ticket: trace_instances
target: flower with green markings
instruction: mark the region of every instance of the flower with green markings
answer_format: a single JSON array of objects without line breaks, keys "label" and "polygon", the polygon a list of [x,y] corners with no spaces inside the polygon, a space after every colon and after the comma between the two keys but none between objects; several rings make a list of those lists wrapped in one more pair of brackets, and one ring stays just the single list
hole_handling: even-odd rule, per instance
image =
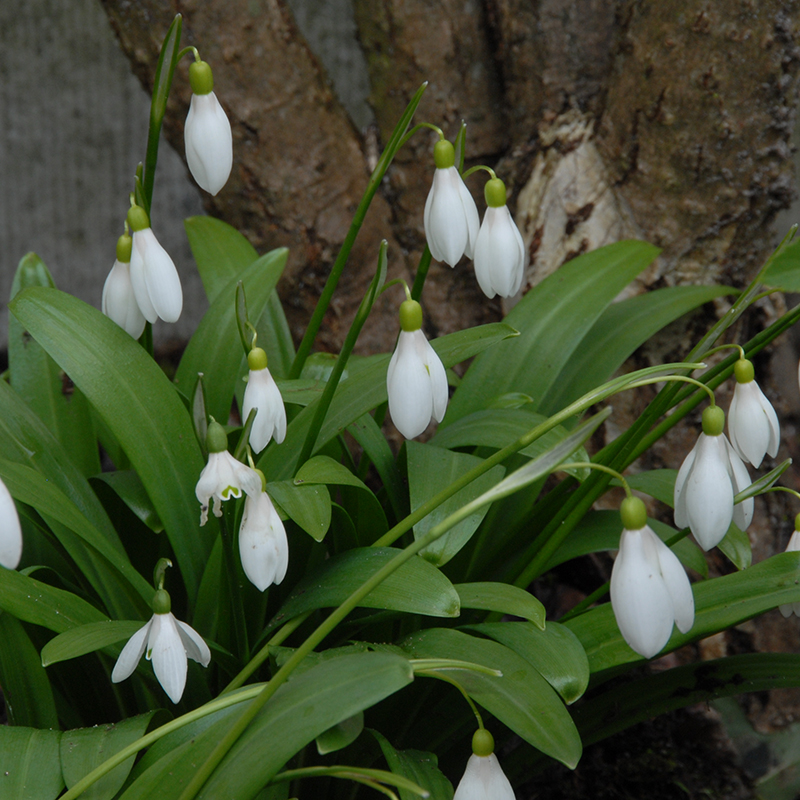
[{"label": "flower with green markings", "polygon": [[694,600],[690,582],[680,561],[647,524],[647,516],[644,504],[639,498],[629,497],[624,500],[621,507],[623,529],[620,540],[619,551],[613,566],[610,584],[611,605],[622,636],[631,648],[645,658],[651,658],[663,649],[672,633],[674,623],[683,634],[690,630],[694,621]]},{"label": "flower with green markings", "polygon": [[473,735],[473,754],[468,761],[465,772],[455,792],[453,800],[515,800],[515,795],[511,785],[494,754],[494,741],[490,732],[482,728]]},{"label": "flower with green markings", "polygon": [[[786,548],[786,552],[795,552],[800,550],[800,513],[795,517],[795,529]],[[780,604],[779,609],[784,618],[788,618],[793,613],[800,618],[800,602],[794,602],[796,603]]]},{"label": "flower with green markings", "polygon": [[780,426],[775,410],[755,381],[753,363],[746,359],[739,359],[734,367],[736,385],[729,410],[728,427],[731,445],[742,459],[758,468],[767,452],[773,459],[777,454],[780,442]]},{"label": "flower with green markings", "polygon": [[232,134],[229,121],[213,90],[213,76],[209,65],[203,61],[196,61],[190,66],[189,75],[192,95],[184,132],[186,158],[191,173],[198,185],[214,196],[221,190],[227,181],[232,167]]},{"label": "flower with green markings", "polygon": [[108,317],[127,332],[132,338],[137,339],[142,335],[146,321],[136,300],[130,274],[130,263],[132,255],[132,237],[126,233],[118,238],[116,253],[116,259],[104,285],[101,303],[102,313]]},{"label": "flower with green markings", "polygon": [[6,485],[0,479],[0,565],[8,569],[16,569],[21,559],[22,547],[22,535],[20,522],[14,501]]},{"label": "flower with green markings", "polygon": [[[283,524],[267,492],[263,490],[255,497],[248,495],[245,502],[239,533],[239,549],[242,566],[247,578],[262,592],[273,584],[280,584],[286,575],[289,555],[287,535]],[[264,486],[264,477],[260,470],[256,470],[261,480]]]},{"label": "flower with green markings", "polygon": [[249,374],[243,400],[243,420],[247,419],[253,408],[257,411],[250,433],[249,442],[254,452],[260,453],[274,436],[276,442],[280,443],[284,441],[286,430],[286,414],[281,394],[267,366],[267,354],[262,348],[254,347],[248,355]]},{"label": "flower with green markings", "polygon": [[674,490],[674,522],[679,528],[689,527],[701,547],[707,551],[714,547],[724,538],[732,520],[742,530],[746,529],[752,520],[754,505],[753,497],[733,506],[734,495],[749,487],[751,481],[746,467],[723,433],[725,414],[719,406],[710,406],[704,410],[702,417],[703,431],[700,435],[697,443],[685,459],[677,475]]}]

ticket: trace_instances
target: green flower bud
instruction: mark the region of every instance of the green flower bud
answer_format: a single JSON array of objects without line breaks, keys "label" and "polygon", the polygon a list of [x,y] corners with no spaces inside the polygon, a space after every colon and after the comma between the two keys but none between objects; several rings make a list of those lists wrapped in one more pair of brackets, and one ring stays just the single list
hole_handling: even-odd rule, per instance
[{"label": "green flower bud", "polygon": [[703,433],[709,436],[717,436],[722,434],[725,422],[725,415],[723,410],[718,406],[709,406],[703,411],[702,418],[702,425]]},{"label": "green flower bud", "polygon": [[637,497],[631,496],[624,499],[620,507],[620,512],[623,528],[627,530],[640,530],[646,526],[647,522],[647,514],[645,505],[641,499]]},{"label": "green flower bud", "polygon": [[212,419],[208,426],[206,440],[207,449],[209,453],[219,453],[227,450],[227,435],[222,425]]},{"label": "green flower bud", "polygon": [[446,169],[455,165],[455,153],[453,145],[448,141],[443,139],[437,142],[434,147],[434,158],[436,169]]},{"label": "green flower bud", "polygon": [[213,91],[213,76],[212,71],[208,63],[204,61],[194,61],[189,68],[189,74],[190,86],[194,94],[201,95],[206,95]]},{"label": "green flower bud", "polygon": [[137,205],[132,205],[127,212],[127,221],[132,231],[137,232],[150,227],[150,220],[145,210],[141,207]]},{"label": "green flower bud", "polygon": [[116,247],[116,256],[117,260],[123,263],[130,263],[132,252],[132,238],[129,234],[124,234],[119,237]]},{"label": "green flower bud", "polygon": [[152,607],[155,614],[167,614],[171,612],[171,599],[169,593],[163,589],[159,589],[156,593],[152,602]]},{"label": "green flower bud", "polygon": [[257,371],[267,368],[268,362],[267,354],[262,348],[254,347],[248,354],[247,358],[248,362],[248,366],[251,371]]},{"label": "green flower bud", "polygon": [[481,728],[474,733],[472,741],[472,747],[474,755],[482,757],[487,757],[494,752],[494,740],[492,735],[488,730]]},{"label": "green flower bud", "polygon": [[748,383],[754,381],[754,368],[752,362],[741,357],[734,365],[734,373],[737,383]]},{"label": "green flower bud", "polygon": [[498,178],[493,178],[486,182],[484,193],[486,202],[488,206],[498,208],[506,205],[506,190],[504,182]]},{"label": "green flower bud", "polygon": [[408,299],[401,304],[399,312],[400,324],[402,330],[408,332],[412,332],[420,329],[422,324],[422,310],[420,304],[416,301]]}]

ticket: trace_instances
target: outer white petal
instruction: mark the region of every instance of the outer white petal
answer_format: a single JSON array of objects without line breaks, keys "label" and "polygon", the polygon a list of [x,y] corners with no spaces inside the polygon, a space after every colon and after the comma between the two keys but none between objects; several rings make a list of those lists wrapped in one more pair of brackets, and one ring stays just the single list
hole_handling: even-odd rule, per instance
[{"label": "outer white petal", "polygon": [[130,638],[124,647],[119,656],[112,672],[111,678],[112,682],[117,683],[127,679],[135,670],[145,650],[153,619],[152,618]]},{"label": "outer white petal", "polygon": [[464,192],[471,199],[455,166],[444,169],[436,169],[424,212],[424,226],[429,247],[434,258],[454,266],[469,248],[470,253],[474,242],[471,229],[474,225],[474,237],[477,238],[477,213],[474,202],[465,206],[466,199]]},{"label": "outer white petal", "polygon": [[734,392],[729,412],[728,425],[731,443],[740,457],[758,468],[767,452],[774,457],[778,451],[780,431],[779,423],[774,409],[754,380],[747,383],[737,383]]},{"label": "outer white petal", "polygon": [[430,381],[432,402],[432,416],[437,422],[441,422],[445,414],[449,397],[449,392],[446,371],[438,355],[426,338],[421,329],[413,333],[415,347],[420,358],[427,369]]},{"label": "outer white petal", "polygon": [[693,625],[695,610],[693,594],[690,582],[683,566],[672,550],[647,526],[644,530],[644,535],[649,536],[654,544],[658,557],[662,577],[672,601],[672,607],[676,625],[682,633],[687,633]]},{"label": "outer white petal", "polygon": [[248,497],[245,503],[245,507],[239,532],[239,547],[242,566],[246,577],[262,592],[273,583],[279,584],[285,576],[288,565],[288,542],[283,524],[268,495],[263,491],[256,499]]},{"label": "outer white petal", "polygon": [[185,686],[187,671],[187,658],[183,643],[174,617],[171,613],[154,615],[151,621],[151,630],[148,640],[146,657],[152,661],[156,677],[167,694],[174,703],[179,703]]},{"label": "outer white petal", "polygon": [[284,404],[279,390],[268,369],[250,371],[244,395],[242,415],[245,421],[253,408],[257,409],[249,440],[251,446],[256,453],[260,453],[267,445],[272,437],[280,444],[284,439],[286,430],[286,417]]},{"label": "outer white petal", "polygon": [[473,754],[468,761],[465,772],[455,792],[453,800],[516,800],[513,789],[494,754],[484,757]]},{"label": "outer white petal", "polygon": [[230,174],[232,165],[232,135],[229,121],[213,91],[204,95],[192,95],[189,113],[187,117],[184,131],[186,158],[190,170],[198,185],[212,195],[216,195],[226,183]]},{"label": "outer white petal", "polygon": [[216,453],[210,453],[207,465],[202,471],[196,486],[196,496],[201,505],[201,525],[205,524],[211,498],[215,498],[214,511],[215,516],[221,516],[221,502],[232,496],[239,498],[243,489],[250,496],[255,496],[261,492],[261,479],[256,471],[238,461],[227,451]]},{"label": "outer white petal", "polygon": [[134,232],[133,237],[133,244],[129,272],[134,296],[142,314],[149,323],[156,323],[158,315],[150,299],[146,283],[145,274],[144,255],[146,251],[145,247],[136,248],[138,232]]},{"label": "outer white petal", "polygon": [[[734,495],[748,488],[751,484],[750,476],[746,467],[728,440],[724,437],[728,459],[729,473]],[[754,498],[749,498],[733,507],[733,520],[742,531],[746,530],[752,520],[754,509]]]},{"label": "outer white petal", "polygon": [[661,574],[659,560],[655,545],[645,534],[646,529],[622,532],[619,552],[613,566],[610,586],[611,604],[621,633],[631,648],[646,658],[651,658],[663,648],[672,633],[674,616],[671,597]]},{"label": "outer white petal", "polygon": [[[144,281],[148,298],[156,314],[166,322],[177,322],[182,310],[182,289],[179,276],[171,258],[157,240],[151,228],[147,228],[133,233],[133,247],[131,264],[133,265],[133,252],[139,252],[142,261]],[[141,309],[142,304],[135,284],[133,286]],[[142,313],[147,317],[144,307]]]},{"label": "outer white petal", "polygon": [[455,171],[458,176],[457,185],[458,190],[467,225],[468,238],[464,253],[469,259],[473,258],[474,249],[476,244],[480,226],[480,220],[476,205],[472,196],[459,173]]},{"label": "outer white petal", "polygon": [[697,451],[697,442],[684,460],[677,475],[674,488],[674,522],[678,528],[684,528],[689,526],[689,521],[686,509],[685,494],[684,490],[687,478],[690,473],[696,457]]},{"label": "outer white petal", "polygon": [[127,332],[132,338],[137,339],[142,335],[146,321],[135,298],[131,281],[129,263],[116,260],[105,282],[102,295],[101,306],[102,313],[106,315]]},{"label": "outer white petal", "polygon": [[187,656],[205,667],[210,663],[211,655],[210,650],[202,637],[189,625],[175,618],[175,621],[181,641]]},{"label": "outer white petal", "polygon": [[518,290],[522,280],[524,260],[524,246],[519,232],[506,206],[487,208],[478,236],[474,262],[477,279],[482,290],[490,298],[497,294],[505,298],[513,296]]},{"label": "outer white petal", "polygon": [[430,423],[433,412],[433,399],[431,378],[428,369],[419,354],[418,346],[415,340],[417,334],[424,336],[420,330],[412,332],[401,331],[396,349],[390,361],[387,376],[387,388],[389,411],[395,425],[406,439],[411,439],[421,434]]},{"label": "outer white petal", "polygon": [[16,569],[21,558],[22,548],[22,535],[20,522],[14,501],[4,483],[0,479],[0,565],[9,569]]}]

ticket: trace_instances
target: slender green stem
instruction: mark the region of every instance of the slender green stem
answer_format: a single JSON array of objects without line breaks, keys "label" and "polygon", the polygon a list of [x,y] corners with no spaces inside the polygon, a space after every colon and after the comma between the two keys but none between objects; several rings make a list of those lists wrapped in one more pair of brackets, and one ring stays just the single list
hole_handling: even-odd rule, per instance
[{"label": "slender green stem", "polygon": [[234,630],[241,662],[248,662],[250,657],[246,622],[242,600],[242,594],[236,567],[233,537],[229,531],[227,516],[230,512],[226,509],[219,521],[222,542],[223,560],[225,567],[227,580],[229,585],[229,595],[234,623]]},{"label": "slender green stem", "polygon": [[492,179],[494,179],[497,177],[493,169],[487,166],[483,165],[475,165],[466,171],[462,173],[462,178],[465,179],[474,173],[478,171],[483,170],[489,173]]},{"label": "slender green stem", "polygon": [[606,473],[618,479],[622,485],[627,497],[631,497],[632,493],[628,483],[622,474],[611,468],[605,465],[592,462],[568,462],[559,465],[559,471],[565,471],[569,469],[583,469],[598,470]]},{"label": "slender green stem", "polygon": [[428,129],[433,131],[438,134],[441,141],[445,138],[444,134],[441,128],[431,123],[423,122],[416,125],[405,134],[401,140],[398,149],[402,148],[416,133],[423,129]]},{"label": "slender green stem", "polygon": [[595,603],[608,594],[610,586],[610,582],[606,582],[599,587],[576,605],[569,611],[559,618],[558,622],[563,623],[581,614]]},{"label": "slender green stem", "polygon": [[428,245],[426,241],[425,247],[421,256],[411,291],[411,298],[419,302],[421,298],[424,285],[430,266],[432,260],[432,256]]},{"label": "slender green stem", "polygon": [[481,716],[474,702],[461,685],[455,680],[437,671],[418,670],[415,674],[429,676],[448,683],[455,687],[462,695],[470,707],[477,720],[479,729],[484,729],[484,724]]},{"label": "slender green stem", "polygon": [[426,796],[425,790],[410,781],[395,773],[374,769],[352,766],[337,765],[328,767],[320,766],[305,767],[298,769],[286,770],[276,775],[270,780],[270,784],[295,780],[300,778],[326,776],[356,780],[360,779],[368,785],[378,788],[375,784],[379,782],[397,785],[409,790],[421,796]]}]

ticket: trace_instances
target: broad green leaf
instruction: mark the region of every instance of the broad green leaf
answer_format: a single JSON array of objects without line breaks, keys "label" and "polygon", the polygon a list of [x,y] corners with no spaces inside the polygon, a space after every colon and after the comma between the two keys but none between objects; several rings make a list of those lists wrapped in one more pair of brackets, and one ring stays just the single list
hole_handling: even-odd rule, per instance
[{"label": "broad green leaf", "polygon": [[163,531],[163,526],[138,475],[132,470],[116,470],[98,474],[92,479],[105,482],[119,497],[132,512],[146,525],[156,533]]},{"label": "broad green leaf", "polygon": [[194,598],[216,529],[214,523],[200,529],[195,487],[204,466],[194,434],[190,416],[166,376],[131,337],[99,312],[75,298],[52,289],[34,288],[25,290],[11,302],[10,308],[30,332],[82,390],[120,443],[140,477],[170,540],[190,598]]},{"label": "broad green leaf", "polygon": [[[674,486],[678,471],[673,469],[657,469],[626,476],[630,488],[648,495],[660,501],[672,509],[674,505]],[[612,482],[616,485],[621,485],[616,479]]]},{"label": "broad green leaf", "polygon": [[[117,723],[67,731],[62,734],[59,748],[63,775],[67,788],[71,788],[74,784],[109,758],[144,735],[153,716],[157,712],[151,711],[145,714],[127,718]],[[131,756],[128,760],[117,766],[81,794],[81,800],[112,800],[124,783],[133,766],[135,756]]]},{"label": "broad green leaf", "polygon": [[325,485],[311,484],[296,486],[293,481],[280,481],[266,484],[267,493],[284,512],[317,541],[322,541],[329,529],[331,520],[331,506],[330,493]]},{"label": "broad green leaf", "polygon": [[364,717],[362,710],[355,715],[344,720],[316,737],[317,752],[322,755],[340,750],[352,743],[357,739],[364,727]]},{"label": "broad green leaf", "polygon": [[734,565],[737,569],[742,570],[746,569],[751,566],[752,560],[752,552],[749,537],[747,533],[742,531],[732,522],[724,538],[719,542],[718,547]]},{"label": "broad green leaf", "polygon": [[[306,611],[320,608],[337,607],[376,572],[400,553],[399,549],[370,547],[350,550],[328,559],[321,568],[299,582],[269,625],[273,628]],[[414,557],[399,568],[363,599],[359,605],[369,608],[387,609],[438,617],[458,617],[460,608],[458,594],[452,585],[440,571],[423,559]]]},{"label": "broad green leaf", "polygon": [[715,298],[734,293],[734,289],[722,286],[680,286],[654,290],[614,303],[607,307],[585,336],[561,371],[556,382],[538,409],[544,413],[554,413],[610,378],[613,374],[635,350],[660,330],[684,314]]},{"label": "broad green leaf", "polygon": [[545,610],[540,601],[527,591],[506,583],[492,582],[457,583],[454,587],[459,595],[461,607],[465,608],[492,611],[519,617],[530,621],[541,630],[545,630]]},{"label": "broad green leaf", "polygon": [[483,634],[508,647],[531,663],[546,680],[561,696],[567,704],[571,704],[585,693],[589,680],[589,664],[584,650],[576,636],[565,626],[551,621],[547,623],[546,630],[540,630],[529,622],[494,622],[467,626],[469,630]]},{"label": "broad green leaf", "polygon": [[786,292],[800,292],[800,239],[788,245],[773,260],[763,277],[762,281],[765,285],[779,289]]},{"label": "broad green leaf", "polygon": [[366,491],[370,491],[362,481],[343,465],[328,456],[321,455],[313,457],[303,465],[297,473],[293,482],[297,486],[305,484],[328,484],[349,485]]},{"label": "broad green leaf", "polygon": [[267,353],[271,372],[274,378],[281,378],[288,375],[295,356],[294,344],[286,317],[277,290],[273,290],[270,294],[267,304],[256,327],[259,332],[259,344]]},{"label": "broad green leaf", "polygon": [[645,242],[623,241],[581,255],[566,264],[528,292],[506,317],[506,323],[521,332],[519,337],[500,344],[485,355],[477,357],[453,395],[443,427],[470,413],[488,407],[494,398],[510,392],[521,392],[532,397],[532,410],[537,411],[550,392],[557,388],[562,371],[602,313],[625,286],[652,262],[659,250]]},{"label": "broad green leaf", "polygon": [[[408,779],[429,792],[429,800],[452,800],[454,793],[452,785],[445,775],[439,770],[437,757],[434,753],[415,750],[396,750],[382,734],[375,730],[369,730],[380,746],[384,756],[391,771]],[[400,787],[400,800],[417,800],[417,795]]]},{"label": "broad green leaf", "polygon": [[[411,511],[421,506],[483,460],[477,457],[409,440],[406,444]],[[497,465],[457,492],[414,526],[415,541],[422,538],[436,525],[460,508],[472,501],[498,483],[504,477],[505,469]],[[419,555],[437,566],[442,566],[457,554],[472,537],[488,511],[488,505],[479,509],[456,525],[436,541],[421,551]]]},{"label": "broad green leaf", "polygon": [[449,658],[477,663],[503,672],[500,678],[465,669],[441,670],[456,681],[476,701],[527,742],[544,753],[573,769],[581,755],[581,742],[572,720],[560,698],[531,663],[501,644],[448,629],[434,628],[417,632],[407,639],[403,646],[413,658]]},{"label": "broad green leaf", "polygon": [[122,620],[107,620],[79,625],[61,633],[52,639],[41,650],[41,664],[46,667],[52,664],[78,657],[124,640],[128,639],[146,624],[143,620],[134,621]]},{"label": "broad green leaf", "polygon": [[[8,717],[12,725],[40,728],[58,728],[59,724],[53,694],[48,677],[43,668],[37,651],[20,621],[7,613],[0,613],[0,681]],[[2,795],[4,784],[0,773],[0,795]]]},{"label": "broad green leaf", "polygon": [[283,271],[288,253],[285,248],[270,252],[259,258],[233,279],[222,289],[205,315],[186,348],[175,376],[175,385],[189,397],[194,389],[198,373],[203,373],[207,414],[224,423],[228,419],[238,378],[247,373],[246,357],[241,348],[236,319],[234,298],[238,281],[242,279],[246,293],[249,312],[257,319],[266,307],[270,295]]},{"label": "broad green leaf", "polygon": [[59,755],[59,741],[62,734],[57,730],[41,730],[25,727],[0,726],[0,778],[3,797],[12,800],[54,800],[61,792],[64,786]]}]

